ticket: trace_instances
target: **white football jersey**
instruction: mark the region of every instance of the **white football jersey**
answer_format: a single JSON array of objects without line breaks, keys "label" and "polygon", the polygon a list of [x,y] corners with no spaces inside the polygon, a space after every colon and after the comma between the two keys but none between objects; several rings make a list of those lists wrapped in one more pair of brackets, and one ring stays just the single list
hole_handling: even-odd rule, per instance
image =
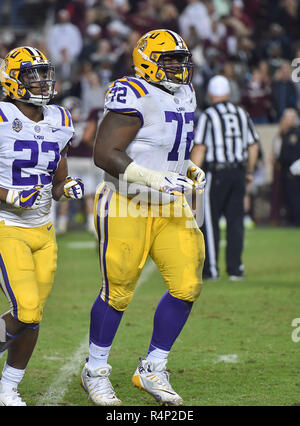
[{"label": "white football jersey", "polygon": [[[126,153],[138,164],[156,171],[171,171],[186,174],[188,161],[194,136],[194,112],[196,108],[196,99],[192,85],[183,85],[172,95],[140,78],[132,77],[123,77],[112,83],[107,93],[105,101],[105,113],[109,110],[130,115],[138,115],[141,120],[141,127],[135,138],[126,149]],[[118,181],[106,173],[105,180],[112,183],[121,193],[124,187],[129,194],[135,194],[139,191],[149,193],[149,188],[142,185],[125,185],[124,182],[118,186]],[[163,202],[171,201],[169,196],[164,194]],[[152,198],[157,200],[158,194]],[[159,192],[151,189],[152,193]]]},{"label": "white football jersey", "polygon": [[11,102],[0,102],[0,187],[7,189],[13,189],[20,190],[29,189],[36,185],[42,185],[42,196],[39,208],[34,210],[30,209],[17,208],[4,202],[0,202],[0,221],[4,220],[6,225],[12,226],[31,227],[41,226],[49,222],[52,197],[52,179],[61,158],[60,154],[72,137],[74,131],[71,116],[67,109],[56,105],[48,105],[43,107],[44,119],[38,122],[34,122],[27,117]]}]

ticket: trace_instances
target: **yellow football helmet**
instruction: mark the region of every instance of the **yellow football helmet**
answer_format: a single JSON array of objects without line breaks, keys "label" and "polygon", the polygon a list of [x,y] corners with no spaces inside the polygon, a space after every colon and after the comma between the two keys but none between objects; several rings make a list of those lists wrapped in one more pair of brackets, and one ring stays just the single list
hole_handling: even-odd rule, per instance
[{"label": "yellow football helmet", "polygon": [[[46,105],[55,94],[54,88],[55,86],[55,73],[54,68],[42,52],[32,47],[24,46],[11,50],[3,60],[0,65],[0,81],[5,94],[13,99],[24,102],[31,103],[35,105]],[[32,89],[40,89],[38,94],[32,93]]]},{"label": "yellow football helmet", "polygon": [[[159,29],[148,32],[139,39],[136,46],[133,51],[133,62],[136,75],[143,78],[150,83],[163,85],[168,90],[173,92],[179,88],[183,84],[187,84],[191,83],[193,65],[191,58],[191,54],[184,40],[176,33],[172,31],[164,29]],[[170,62],[170,58],[174,58],[174,63]]]}]

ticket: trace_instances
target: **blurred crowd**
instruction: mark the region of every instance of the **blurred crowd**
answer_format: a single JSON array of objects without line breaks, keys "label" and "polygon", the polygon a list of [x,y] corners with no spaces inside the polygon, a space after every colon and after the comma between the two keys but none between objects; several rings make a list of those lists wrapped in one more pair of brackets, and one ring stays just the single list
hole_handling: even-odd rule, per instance
[{"label": "blurred crowd", "polygon": [[[105,94],[109,82],[124,75],[133,74],[131,53],[139,37],[150,29],[165,28],[176,31],[183,36],[192,53],[195,66],[193,80],[198,102],[198,113],[207,106],[206,90],[209,79],[216,74],[223,74],[229,79],[231,87],[231,102],[244,106],[256,124],[278,123],[279,137],[283,135],[280,124],[287,110],[293,110],[297,117],[300,110],[300,67],[300,63],[292,61],[300,56],[300,0],[105,0],[0,0],[0,57],[4,57],[11,48],[23,45],[30,45],[42,50],[56,67],[56,88],[58,92],[55,102],[77,108],[79,124],[100,118]],[[89,134],[89,154],[94,135]],[[279,153],[274,161],[281,158]]]},{"label": "blurred crowd", "polygon": [[180,33],[186,41],[193,54],[195,66],[193,83],[196,88],[199,110],[206,106],[205,91],[209,80],[214,74],[223,73],[231,81],[232,101],[244,105],[255,122],[260,124],[278,122],[286,108],[300,109],[300,83],[292,81],[292,60],[300,56],[300,9],[298,0],[99,0],[1,0],[0,5],[0,21],[1,25],[0,56],[4,56],[9,50],[17,45],[33,45],[45,52],[56,67],[57,88],[61,99],[71,95],[80,98],[85,118],[89,115],[90,110],[103,104],[103,97],[108,83],[116,78],[133,73],[131,57],[132,50],[141,35],[154,28],[167,28]]}]

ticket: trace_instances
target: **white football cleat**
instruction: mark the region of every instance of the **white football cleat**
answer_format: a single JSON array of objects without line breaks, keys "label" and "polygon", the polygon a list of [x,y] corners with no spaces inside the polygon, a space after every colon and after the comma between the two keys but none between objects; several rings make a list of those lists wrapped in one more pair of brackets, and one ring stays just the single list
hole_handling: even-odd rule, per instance
[{"label": "white football cleat", "polygon": [[18,389],[12,388],[14,389],[7,389],[0,381],[0,406],[25,406],[27,405],[21,398],[17,390]]},{"label": "white football cleat", "polygon": [[152,395],[158,403],[162,405],[169,406],[177,406],[183,404],[183,400],[174,390],[171,385],[169,381],[169,374],[166,370],[167,359],[156,363],[140,358],[140,363],[135,372],[132,378],[133,385],[137,387],[141,390],[145,391]]},{"label": "white football cleat", "polygon": [[96,405],[105,406],[117,406],[122,405],[122,401],[118,399],[110,382],[109,377],[112,367],[108,364],[95,370],[90,370],[86,363],[83,369],[81,376],[81,385],[89,395],[91,399]]}]

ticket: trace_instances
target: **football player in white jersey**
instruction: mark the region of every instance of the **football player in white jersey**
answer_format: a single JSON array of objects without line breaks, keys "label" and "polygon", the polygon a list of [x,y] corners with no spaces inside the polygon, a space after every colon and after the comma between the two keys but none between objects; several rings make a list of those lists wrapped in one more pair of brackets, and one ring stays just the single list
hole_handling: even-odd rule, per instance
[{"label": "football player in white jersey", "polygon": [[97,132],[94,153],[94,162],[106,172],[104,184],[99,187],[95,200],[95,219],[99,242],[99,253],[102,275],[102,287],[91,311],[89,357],[81,375],[81,384],[96,405],[120,405],[121,401],[115,393],[109,379],[111,367],[108,363],[109,352],[123,314],[129,303],[148,255],[152,257],[163,277],[167,288],[155,311],[153,332],[145,359],[142,358],[132,378],[133,385],[151,394],[162,405],[181,405],[184,401],[172,388],[166,368],[168,355],[189,316],[193,304],[199,296],[202,284],[202,270],[204,258],[204,244],[202,234],[186,201],[185,194],[195,191],[203,191],[205,184],[205,174],[189,160],[194,131],[195,94],[191,84],[192,70],[191,54],[182,38],[176,33],[163,29],[147,32],[138,42],[133,52],[133,60],[136,76],[120,78],[111,84],[106,97],[104,117]]},{"label": "football player in white jersey", "polygon": [[51,290],[56,268],[57,248],[54,229],[50,219],[51,199],[59,200],[63,197],[70,198],[82,198],[84,188],[81,179],[67,176],[67,150],[73,134],[73,127],[71,117],[67,109],[54,105],[47,105],[54,95],[54,69],[41,51],[28,46],[12,49],[2,61],[0,67],[0,79],[3,91],[6,97],[0,104],[0,286],[9,302],[11,309],[0,317],[0,357],[7,349],[7,358],[2,373],[0,384],[0,405],[7,406],[26,405],[17,390],[33,351],[37,340],[44,305]]}]

